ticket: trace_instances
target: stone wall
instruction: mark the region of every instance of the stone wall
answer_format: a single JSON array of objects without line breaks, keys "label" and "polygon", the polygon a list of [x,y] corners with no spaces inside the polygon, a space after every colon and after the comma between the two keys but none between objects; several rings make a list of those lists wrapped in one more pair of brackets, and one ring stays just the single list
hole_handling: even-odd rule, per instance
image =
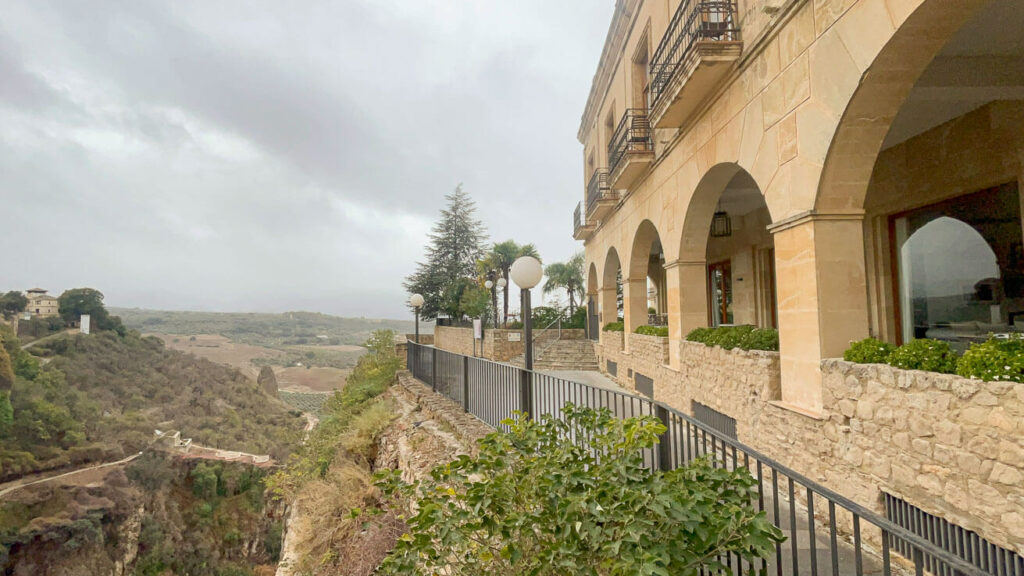
[{"label": "stone wall", "polygon": [[[476,355],[499,362],[508,362],[517,356],[524,354],[523,330],[485,329],[482,352],[478,341]],[[473,335],[473,328],[438,326],[435,328],[436,346],[440,349],[468,356],[474,356]],[[559,338],[559,331],[553,330],[534,332],[535,345],[539,348],[551,341]],[[585,331],[581,329],[562,329],[560,337],[564,340],[585,340]]]},{"label": "stone wall", "polygon": [[614,333],[604,332],[602,344],[597,347],[601,369],[606,371],[608,359],[618,363],[618,384],[635,390],[630,371],[654,378],[655,399],[691,415],[694,400],[736,419],[738,440],[871,509],[884,514],[882,492],[893,494],[924,510],[976,532],[995,543],[1024,554],[1024,384],[984,383],[954,376],[902,370],[883,365],[859,365],[832,359],[822,362],[824,407],[822,415],[808,415],[780,402],[780,362],[778,353],[720,349],[686,341],[680,343],[681,366],[677,371],[641,353],[631,334],[632,353],[623,351]]}]

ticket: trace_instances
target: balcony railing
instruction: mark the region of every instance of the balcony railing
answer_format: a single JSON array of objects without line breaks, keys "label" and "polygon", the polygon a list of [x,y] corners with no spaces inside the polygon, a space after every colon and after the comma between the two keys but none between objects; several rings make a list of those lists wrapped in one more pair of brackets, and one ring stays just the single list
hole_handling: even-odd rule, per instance
[{"label": "balcony railing", "polygon": [[591,214],[599,201],[601,200],[609,193],[610,189],[608,182],[608,171],[605,169],[597,169],[593,174],[587,186],[587,214]]},{"label": "balcony railing", "polygon": [[584,223],[582,219],[581,203],[578,203],[575,209],[574,214],[574,236],[578,235]]},{"label": "balcony railing", "polygon": [[586,240],[593,234],[595,227],[592,223],[588,223],[588,216],[583,213],[583,203],[579,202],[575,208],[573,222],[574,226],[573,235],[574,239],[579,240]]},{"label": "balcony railing", "polygon": [[650,61],[651,93],[652,108],[658,106],[659,101],[668,91],[666,90],[678,73],[685,70],[690,62],[690,56],[701,42],[740,42],[740,31],[736,17],[737,9],[735,0],[684,0],[679,6],[670,23],[667,31]]},{"label": "balcony railing", "polygon": [[620,164],[634,154],[653,154],[653,148],[650,123],[645,109],[633,108],[626,111],[614,133],[609,146],[609,173],[614,174],[621,168]]}]

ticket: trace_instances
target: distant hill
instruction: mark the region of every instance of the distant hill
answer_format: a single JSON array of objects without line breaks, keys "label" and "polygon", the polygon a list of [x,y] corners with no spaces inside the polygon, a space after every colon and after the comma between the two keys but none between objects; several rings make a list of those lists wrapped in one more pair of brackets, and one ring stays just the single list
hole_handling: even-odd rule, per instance
[{"label": "distant hill", "polygon": [[414,330],[413,321],[358,318],[345,318],[310,312],[289,312],[281,314],[253,313],[228,313],[161,311],[139,309],[111,308],[109,312],[120,317],[127,327],[144,332],[155,332],[184,335],[205,334],[220,334],[238,342],[267,346],[314,344],[350,344],[361,345],[374,330],[390,329],[400,333],[408,333]]}]

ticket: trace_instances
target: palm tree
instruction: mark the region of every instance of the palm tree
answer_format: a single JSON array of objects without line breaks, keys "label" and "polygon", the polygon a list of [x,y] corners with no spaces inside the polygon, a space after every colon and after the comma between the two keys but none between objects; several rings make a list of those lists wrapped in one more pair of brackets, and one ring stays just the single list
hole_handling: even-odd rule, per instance
[{"label": "palm tree", "polygon": [[569,299],[569,314],[571,318],[575,311],[577,299],[582,303],[584,298],[584,277],[583,273],[584,263],[584,253],[577,253],[564,263],[555,263],[546,267],[544,272],[547,279],[542,289],[545,295],[556,290],[565,289]]},{"label": "palm tree", "polygon": [[[508,310],[509,306],[510,270],[513,262],[517,259],[524,256],[531,256],[540,260],[539,254],[532,243],[519,245],[511,239],[493,245],[486,255],[478,264],[478,271],[485,276],[488,271],[496,271],[506,282],[503,299],[503,312],[502,323],[507,325]],[[492,288],[492,299],[496,307],[496,288]]]}]

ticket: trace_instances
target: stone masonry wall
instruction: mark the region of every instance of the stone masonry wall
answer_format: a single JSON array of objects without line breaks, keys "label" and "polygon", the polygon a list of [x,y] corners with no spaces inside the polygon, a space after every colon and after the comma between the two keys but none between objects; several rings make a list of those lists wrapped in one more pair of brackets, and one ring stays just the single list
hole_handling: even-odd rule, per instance
[{"label": "stone masonry wall", "polygon": [[779,354],[771,352],[731,351],[684,341],[680,343],[681,368],[678,372],[645,354],[624,352],[613,334],[605,332],[597,350],[603,372],[609,359],[618,363],[618,383],[633,390],[629,369],[654,378],[656,399],[690,415],[694,400],[737,419],[738,440],[873,510],[884,514],[882,491],[898,496],[914,505],[978,533],[996,543],[1024,554],[1024,384],[984,383],[949,375],[901,370],[883,365],[859,365],[831,359],[822,362],[824,410],[822,415],[806,415],[780,404]]},{"label": "stone masonry wall", "polygon": [[[499,362],[508,362],[517,356],[524,354],[523,334],[521,330],[491,329],[484,329],[483,350],[477,350],[477,355]],[[473,328],[457,327],[435,326],[436,346],[440,349],[469,356],[473,356]],[[547,343],[559,337],[557,329],[534,333],[536,346],[541,347]],[[584,330],[576,329],[562,329],[560,338],[568,340],[581,340],[585,338]],[[518,341],[509,339],[510,334],[518,334]]]}]

